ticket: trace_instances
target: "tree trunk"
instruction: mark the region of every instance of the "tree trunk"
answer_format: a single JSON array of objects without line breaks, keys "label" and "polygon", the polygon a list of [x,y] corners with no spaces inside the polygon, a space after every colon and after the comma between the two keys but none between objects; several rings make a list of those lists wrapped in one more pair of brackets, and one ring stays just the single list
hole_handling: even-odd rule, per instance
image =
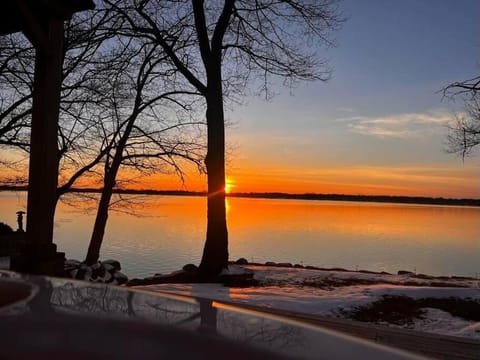
[{"label": "tree trunk", "polygon": [[100,200],[92,233],[85,262],[86,264],[91,265],[98,261],[100,254],[100,250],[103,240],[106,225],[108,218],[108,214],[109,206],[113,191],[113,188],[115,184],[116,170],[114,176],[112,173],[113,169],[110,169],[105,178]]},{"label": "tree trunk", "polygon": [[104,187],[103,187],[92,234],[85,262],[86,264],[91,265],[98,261],[100,254],[100,250],[103,240],[107,221],[110,202],[115,184],[117,175],[122,162],[123,153],[134,124],[137,115],[135,112],[128,121],[124,132],[119,141],[111,164],[109,168],[105,170]]},{"label": "tree trunk", "polygon": [[225,135],[223,101],[220,70],[216,76],[209,76],[209,81],[207,97],[207,110],[206,114],[208,138],[207,155],[205,160],[208,177],[207,224],[207,231],[202,260],[199,268],[201,276],[208,277],[212,277],[218,275],[222,270],[228,266],[228,236],[226,219],[225,196]]}]

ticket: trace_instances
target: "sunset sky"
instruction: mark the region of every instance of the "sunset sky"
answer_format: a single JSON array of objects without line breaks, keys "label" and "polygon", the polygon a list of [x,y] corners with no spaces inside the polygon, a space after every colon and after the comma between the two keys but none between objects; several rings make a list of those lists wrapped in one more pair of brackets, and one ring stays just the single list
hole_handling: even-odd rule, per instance
[{"label": "sunset sky", "polygon": [[[318,50],[334,70],[330,82],[303,83],[291,91],[279,85],[275,89],[276,95],[269,101],[251,96],[244,97],[244,103],[228,109],[226,116],[230,125],[227,129],[227,181],[232,192],[262,192],[370,194],[480,198],[480,153],[465,159],[446,152],[447,123],[462,112],[462,102],[442,97],[441,89],[450,83],[471,78],[480,74],[480,0],[342,0],[340,7],[347,21],[335,35],[337,47]],[[173,175],[161,175],[142,180],[136,188],[206,190],[206,178],[194,170],[188,172],[184,185]]]},{"label": "sunset sky", "polygon": [[[227,114],[227,119],[234,124],[226,130],[229,154],[227,176],[232,190],[241,192],[262,191],[406,195],[480,198],[480,156],[469,157],[463,163],[461,157],[446,153],[446,123],[462,110],[462,103],[443,98],[440,90],[449,83],[475,77],[480,71],[480,0],[361,0],[343,0],[341,7],[348,20],[336,36],[338,47],[327,50],[320,49],[334,69],[333,78],[327,83],[302,84],[291,93],[288,89],[278,87],[278,94],[271,101],[250,97]],[[190,190],[205,189],[204,180],[192,175],[187,178],[186,187]],[[151,186],[162,188],[163,179],[151,180]]]}]

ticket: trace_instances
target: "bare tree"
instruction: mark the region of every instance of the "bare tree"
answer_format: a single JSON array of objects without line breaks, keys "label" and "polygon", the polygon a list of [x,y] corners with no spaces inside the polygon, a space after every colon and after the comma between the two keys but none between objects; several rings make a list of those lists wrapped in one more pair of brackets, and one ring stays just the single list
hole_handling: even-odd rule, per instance
[{"label": "bare tree", "polygon": [[325,61],[315,52],[319,45],[332,45],[331,34],[342,22],[335,0],[283,1],[265,0],[261,1],[239,0],[212,1],[194,0],[173,1],[133,0],[126,1],[105,0],[118,11],[126,22],[125,31],[133,37],[143,37],[159,44],[178,71],[190,84],[193,89],[203,95],[206,106],[208,148],[205,160],[208,177],[208,215],[206,240],[200,268],[201,275],[207,277],[214,276],[228,266],[228,237],[225,206],[225,149],[224,106],[225,100],[241,96],[249,83],[257,86],[260,93],[270,94],[270,78],[275,77],[283,79],[285,84],[292,85],[299,81],[328,80],[330,73]]},{"label": "bare tree", "polygon": [[11,35],[0,37],[0,145],[16,146],[23,149],[29,147],[29,129],[30,125],[29,120],[32,110],[33,76],[34,72],[35,52],[34,48],[22,34],[16,33]]},{"label": "bare tree", "polygon": [[[175,80],[176,69],[165,65],[163,51],[158,45],[121,36],[121,26],[108,7],[99,7],[94,11],[76,16],[67,24],[66,33],[58,145],[59,185],[57,189],[57,200],[82,179],[90,182],[99,181],[102,188],[97,214],[86,260],[90,263],[97,261],[105,229],[112,192],[117,185],[117,176],[121,166],[128,168],[131,173],[137,176],[167,170],[182,175],[179,159],[195,162],[200,168],[204,148],[197,134],[203,124],[195,120],[195,113],[192,109],[196,93],[182,90],[182,83]],[[28,152],[33,72],[34,50],[22,36],[15,35],[1,42],[3,52],[0,61],[0,82],[4,85],[0,94],[0,145]]]},{"label": "bare tree", "polygon": [[[108,94],[103,83],[95,80],[97,75],[93,70],[96,65],[93,61],[95,55],[100,60],[99,50],[110,35],[100,29],[108,18],[108,11],[98,11],[75,15],[67,24],[65,31],[66,38],[64,45],[65,52],[63,66],[57,160],[61,169],[68,169],[68,175],[64,173],[61,179],[57,194],[57,198],[68,190],[82,174],[98,163],[101,157],[85,156],[84,150],[92,153],[92,145],[86,146],[86,133],[94,124],[93,120],[100,121],[99,112],[94,111]],[[2,48],[0,56],[0,85],[2,90],[0,94],[0,146],[12,152],[29,153],[31,105],[34,65],[34,47],[20,34],[14,34],[0,39]],[[86,159],[94,160],[92,164],[85,163]],[[102,149],[96,149],[98,153],[102,153]],[[83,156],[77,156],[81,151]],[[79,162],[80,157],[83,161]]]},{"label": "bare tree", "polygon": [[456,116],[452,124],[448,126],[449,131],[447,137],[448,147],[448,151],[452,153],[461,154],[463,160],[467,156],[471,155],[480,143],[480,75],[471,79],[460,82],[453,83],[443,89],[444,95],[453,98],[459,98],[464,102],[465,112]]},{"label": "bare tree", "polygon": [[[103,162],[103,185],[91,238],[85,262],[90,265],[98,261],[108,216],[109,207],[117,179],[117,174],[122,166],[138,173],[161,171],[166,166],[173,168],[180,176],[184,175],[176,159],[184,159],[195,163],[200,167],[203,154],[202,144],[191,131],[191,126],[201,126],[201,123],[192,118],[192,100],[187,98],[198,94],[178,89],[179,83],[171,84],[171,77],[175,76],[176,70],[165,66],[163,52],[159,45],[133,39],[116,38],[117,49],[111,51],[112,60],[107,62],[108,66],[100,71],[112,89],[110,98],[103,105],[110,115],[111,130],[106,130],[106,124],[102,124],[102,131],[113,134],[99,138],[111,138],[111,145]],[[114,62],[119,63],[119,68],[111,67]]]}]

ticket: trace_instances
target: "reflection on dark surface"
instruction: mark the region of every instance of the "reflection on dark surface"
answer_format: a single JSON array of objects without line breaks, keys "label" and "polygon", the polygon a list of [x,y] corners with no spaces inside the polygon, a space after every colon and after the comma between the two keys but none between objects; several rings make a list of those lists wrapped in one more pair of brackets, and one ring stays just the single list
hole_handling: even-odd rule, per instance
[{"label": "reflection on dark surface", "polygon": [[238,359],[275,358],[323,358],[346,359],[357,353],[368,359],[394,358],[411,358],[403,353],[391,352],[380,347],[341,336],[310,326],[303,326],[287,319],[273,318],[261,313],[253,312],[207,299],[201,299],[165,294],[154,294],[123,288],[62,279],[29,276],[21,277],[16,273],[0,272],[0,281],[15,281],[30,285],[32,290],[30,298],[12,305],[0,307],[0,358],[21,358],[35,352],[66,356],[86,354],[91,358],[109,357],[128,358],[155,358],[168,356],[179,359],[195,357],[208,359],[221,358]]},{"label": "reflection on dark surface", "polygon": [[204,299],[200,299],[198,300],[200,307],[200,318],[201,320],[200,324],[199,331],[204,331],[210,334],[217,334],[217,309],[212,306],[213,302],[212,300]]},{"label": "reflection on dark surface", "polygon": [[53,287],[51,281],[45,278],[36,276],[28,277],[30,283],[41,289],[28,303],[31,311],[35,313],[40,314],[43,316],[48,316],[55,312],[52,301]]}]

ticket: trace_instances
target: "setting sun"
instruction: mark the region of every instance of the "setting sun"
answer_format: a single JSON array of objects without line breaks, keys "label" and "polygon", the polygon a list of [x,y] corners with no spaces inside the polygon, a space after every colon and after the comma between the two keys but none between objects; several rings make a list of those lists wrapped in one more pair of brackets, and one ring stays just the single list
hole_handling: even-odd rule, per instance
[{"label": "setting sun", "polygon": [[233,183],[228,179],[227,178],[225,185],[225,193],[228,194],[232,192],[232,190],[234,187]]}]

